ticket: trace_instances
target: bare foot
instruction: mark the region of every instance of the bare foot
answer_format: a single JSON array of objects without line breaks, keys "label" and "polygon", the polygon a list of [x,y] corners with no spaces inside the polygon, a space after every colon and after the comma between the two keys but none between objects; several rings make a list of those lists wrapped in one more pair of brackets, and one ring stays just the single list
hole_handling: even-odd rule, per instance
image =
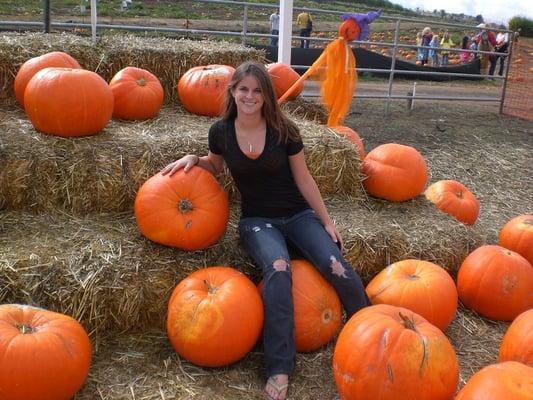
[{"label": "bare foot", "polygon": [[284,400],[287,398],[287,394],[289,382],[288,375],[284,374],[278,374],[272,376],[268,378],[265,388],[266,395],[268,400]]}]

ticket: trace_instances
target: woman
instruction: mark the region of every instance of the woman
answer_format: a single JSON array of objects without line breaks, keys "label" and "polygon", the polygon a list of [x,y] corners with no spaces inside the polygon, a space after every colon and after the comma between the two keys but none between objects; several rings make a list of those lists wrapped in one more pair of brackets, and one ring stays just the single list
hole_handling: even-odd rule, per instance
[{"label": "woman", "polygon": [[269,399],[282,400],[287,397],[288,379],[295,366],[294,326],[292,292],[292,281],[288,245],[292,245],[319,270],[337,291],[348,317],[369,303],[361,279],[341,255],[342,239],[327,211],[317,185],[309,172],[305,161],[302,141],[297,126],[283,115],[278,105],[270,77],[264,66],[255,62],[246,62],[236,69],[226,94],[226,106],[222,118],[211,126],[209,133],[209,151],[207,156],[187,155],[165,167],[161,173],[171,175],[183,167],[186,172],[196,164],[218,176],[226,162],[241,196],[241,218],[239,224],[240,239],[244,248],[262,270],[264,286],[262,292],[265,314],[263,338],[267,379],[265,391]]}]

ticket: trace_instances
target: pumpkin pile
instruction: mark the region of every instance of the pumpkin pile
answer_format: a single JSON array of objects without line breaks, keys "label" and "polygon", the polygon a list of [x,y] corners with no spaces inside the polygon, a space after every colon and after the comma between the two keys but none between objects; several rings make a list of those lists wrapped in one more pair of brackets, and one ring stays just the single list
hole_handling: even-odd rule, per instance
[{"label": "pumpkin pile", "polygon": [[155,117],[162,105],[164,96],[163,89],[158,79],[148,71],[132,67],[128,67],[118,72],[109,84],[95,72],[83,69],[75,59],[66,53],[55,51],[27,60],[20,68],[15,79],[14,90],[18,101],[24,108],[32,124],[37,131],[47,134],[65,137],[75,137],[96,135],[105,128],[112,117],[131,120],[142,120]]}]

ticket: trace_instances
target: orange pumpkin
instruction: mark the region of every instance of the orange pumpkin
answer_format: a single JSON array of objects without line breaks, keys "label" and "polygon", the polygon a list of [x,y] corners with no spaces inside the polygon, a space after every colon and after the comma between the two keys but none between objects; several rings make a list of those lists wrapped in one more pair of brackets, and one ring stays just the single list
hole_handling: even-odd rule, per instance
[{"label": "orange pumpkin", "polygon": [[369,194],[373,196],[391,201],[399,202],[411,199],[422,193],[426,184],[428,177],[428,173],[426,161],[423,157],[415,148],[400,144],[391,143],[378,146],[367,154],[362,164],[362,171],[366,178],[363,182],[364,187]]},{"label": "orange pumpkin", "polygon": [[463,262],[458,272],[457,285],[459,297],[464,304],[485,317],[496,320],[511,321],[521,313],[533,306],[533,269],[527,260],[517,253],[499,246],[491,245],[486,245],[478,248],[468,255]]},{"label": "orange pumpkin", "polygon": [[500,231],[499,236],[499,244],[504,247],[514,251],[525,257],[533,266],[533,215],[529,214],[518,216],[512,219],[505,224]]},{"label": "orange pumpkin", "polygon": [[107,124],[111,118],[113,110],[113,96],[106,81],[94,72],[81,69],[57,68],[45,68],[34,75],[26,87],[24,98],[24,104],[25,110],[35,129],[46,134],[68,137],[72,137],[94,135],[100,132]]},{"label": "orange pumpkin", "polygon": [[114,97],[114,107],[113,116],[125,120],[146,120],[155,117],[159,111],[163,103],[164,97],[164,91],[162,86],[157,77],[148,71],[134,67],[126,67],[118,72],[110,81],[109,85]]},{"label": "orange pumpkin", "polygon": [[[271,78],[278,99],[282,97],[284,93],[296,83],[300,76],[297,72],[288,65],[283,63],[272,63],[265,66]],[[297,98],[303,90],[304,85],[301,81],[288,98],[289,100]]]},{"label": "orange pumpkin", "polygon": [[179,283],[174,290],[168,304],[167,329],[169,340],[177,353],[194,364],[206,367],[220,367],[234,362],[244,357],[255,345],[262,331],[263,319],[263,305],[259,292],[256,287],[245,275],[233,268],[220,266],[215,266],[195,271]]},{"label": "orange pumpkin", "polygon": [[218,116],[222,113],[225,101],[226,90],[230,82],[235,71],[232,66],[214,64],[212,65],[194,67],[190,69],[179,79],[177,87],[178,95],[181,102],[186,110],[195,114],[209,116]]},{"label": "orange pumpkin", "polygon": [[85,330],[77,321],[65,315],[25,305],[5,304],[0,306],[0,399],[5,400],[43,400],[70,399],[81,388],[87,377],[91,361],[91,343]]},{"label": "orange pumpkin", "polygon": [[485,367],[473,375],[457,395],[456,400],[531,400],[533,393],[533,368],[517,362],[511,361],[502,363],[494,364]]},{"label": "orange pumpkin", "polygon": [[334,131],[343,136],[349,141],[357,146],[360,158],[362,161],[365,157],[365,153],[364,144],[357,132],[346,126],[337,126],[332,128]]},{"label": "orange pumpkin", "polygon": [[15,78],[14,89],[16,98],[21,105],[24,106],[24,94],[27,84],[36,73],[45,68],[50,67],[81,68],[78,62],[68,54],[60,51],[54,51],[28,60],[21,66]]},{"label": "orange pumpkin", "polygon": [[406,399],[429,400],[452,400],[459,378],[459,367],[455,352],[444,333],[417,314],[407,309],[389,305],[381,304],[364,308],[352,316],[341,331],[334,350],[333,361],[334,378],[341,398],[345,400],[391,400]]},{"label": "orange pumpkin", "polygon": [[361,32],[359,24],[353,19],[346,19],[339,27],[338,36],[344,38],[348,41],[357,40]]},{"label": "orange pumpkin", "polygon": [[170,177],[159,173],[150,178],[142,185],[137,194],[133,210],[141,233],[151,240],[161,244],[187,250],[193,250],[204,249],[217,242],[224,233],[229,217],[229,206],[227,195],[212,174],[199,167],[194,167],[187,172],[182,169]]},{"label": "orange pumpkin", "polygon": [[425,192],[425,197],[435,205],[440,210],[454,217],[459,221],[468,225],[472,225],[476,222],[479,212],[479,202],[475,196],[471,193],[469,189],[459,182],[452,180],[441,180],[430,185]]},{"label": "orange pumpkin", "polygon": [[444,331],[454,318],[457,310],[458,296],[455,284],[450,275],[441,267],[430,262],[413,259],[408,259],[391,264],[372,279],[367,286],[366,291],[372,304],[387,304],[407,308],[427,319],[431,323]]},{"label": "orange pumpkin", "polygon": [[[334,336],[340,328],[342,317],[341,303],[335,290],[307,260],[291,260],[292,278],[292,291],[294,308],[295,344],[297,352],[308,352],[313,351],[328,343]],[[259,286],[261,291],[263,287],[262,281]]]},{"label": "orange pumpkin", "polygon": [[517,361],[530,366],[533,367],[533,309],[529,309],[516,317],[508,328],[503,338],[499,351],[499,362],[510,361]]}]

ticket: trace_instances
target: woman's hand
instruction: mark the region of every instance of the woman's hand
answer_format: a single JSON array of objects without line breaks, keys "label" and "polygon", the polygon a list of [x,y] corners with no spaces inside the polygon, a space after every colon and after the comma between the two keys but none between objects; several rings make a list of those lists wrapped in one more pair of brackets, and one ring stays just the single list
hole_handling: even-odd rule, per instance
[{"label": "woman's hand", "polygon": [[199,157],[195,155],[187,155],[169,164],[161,170],[162,175],[167,175],[171,176],[183,167],[184,172],[188,172],[193,166],[197,165],[199,161]]},{"label": "woman's hand", "polygon": [[325,229],[332,239],[339,247],[339,248],[342,252],[343,249],[343,243],[342,238],[336,227],[334,223],[333,222],[324,226]]}]

